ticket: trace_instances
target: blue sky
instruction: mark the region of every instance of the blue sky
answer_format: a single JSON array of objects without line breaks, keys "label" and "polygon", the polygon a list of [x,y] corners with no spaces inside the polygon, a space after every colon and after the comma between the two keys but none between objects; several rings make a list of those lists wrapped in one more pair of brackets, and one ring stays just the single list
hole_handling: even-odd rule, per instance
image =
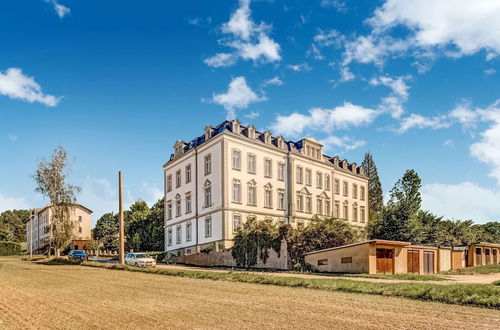
[{"label": "blue sky", "polygon": [[0,3],[0,37],[2,48],[0,55],[0,210],[40,206],[47,202],[34,192],[33,173],[38,159],[49,156],[56,146],[63,145],[71,155],[72,182],[84,188],[78,200],[95,211],[94,221],[104,212],[117,210],[117,170],[124,170],[127,204],[139,198],[151,203],[162,196],[162,166],[168,159],[176,139],[189,140],[202,133],[206,124],[214,125],[233,117],[293,140],[309,135],[325,143],[327,154],[340,156],[359,164],[367,150],[374,154],[386,194],[406,169],[414,168],[422,176],[423,207],[448,218],[462,219],[469,218],[482,222],[500,219],[500,27],[500,5],[498,1],[428,0],[345,1],[341,0],[293,1],[161,1],[24,0]]}]

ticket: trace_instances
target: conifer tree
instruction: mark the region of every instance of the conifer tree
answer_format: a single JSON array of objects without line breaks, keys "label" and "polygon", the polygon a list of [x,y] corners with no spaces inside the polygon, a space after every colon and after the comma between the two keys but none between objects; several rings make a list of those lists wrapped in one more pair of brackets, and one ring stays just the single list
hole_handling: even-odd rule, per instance
[{"label": "conifer tree", "polygon": [[379,215],[383,208],[383,195],[381,183],[378,174],[377,168],[375,162],[371,153],[367,152],[364,157],[362,164],[364,168],[364,174],[369,178],[368,185],[368,192],[369,214],[369,219],[373,220]]}]

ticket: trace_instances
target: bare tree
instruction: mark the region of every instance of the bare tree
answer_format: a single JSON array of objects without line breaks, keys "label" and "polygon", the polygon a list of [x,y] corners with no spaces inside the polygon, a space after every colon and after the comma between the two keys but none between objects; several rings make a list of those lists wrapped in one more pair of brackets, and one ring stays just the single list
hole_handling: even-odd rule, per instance
[{"label": "bare tree", "polygon": [[71,221],[70,216],[76,201],[76,194],[81,190],[80,187],[69,184],[66,181],[69,171],[67,159],[67,153],[63,147],[59,146],[53,152],[52,158],[48,161],[43,159],[38,163],[34,178],[36,185],[36,191],[49,198],[52,209],[52,214],[50,224],[48,255],[50,255],[50,250],[54,247],[57,256],[59,256],[61,249],[65,248],[72,238],[75,224]]}]

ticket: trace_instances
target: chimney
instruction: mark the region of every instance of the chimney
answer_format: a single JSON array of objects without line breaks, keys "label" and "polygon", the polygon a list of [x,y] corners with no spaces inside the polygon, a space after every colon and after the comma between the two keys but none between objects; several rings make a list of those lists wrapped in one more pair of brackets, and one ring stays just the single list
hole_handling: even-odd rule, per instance
[{"label": "chimney", "polygon": [[253,125],[249,125],[247,128],[247,130],[248,138],[253,139],[255,139],[255,127]]},{"label": "chimney", "polygon": [[236,119],[235,119],[231,121],[232,127],[232,132],[238,134],[240,133],[240,122]]},{"label": "chimney", "polygon": [[206,141],[211,138],[212,132],[212,127],[209,125],[207,125],[204,130],[205,130],[205,141]]},{"label": "chimney", "polygon": [[263,133],[264,139],[264,143],[269,144],[270,144],[271,133],[268,131],[264,131]]}]

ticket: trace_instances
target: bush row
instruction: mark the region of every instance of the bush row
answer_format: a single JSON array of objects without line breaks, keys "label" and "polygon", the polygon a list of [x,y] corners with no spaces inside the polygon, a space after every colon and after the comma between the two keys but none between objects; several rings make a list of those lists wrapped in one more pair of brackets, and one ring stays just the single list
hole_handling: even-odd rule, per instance
[{"label": "bush row", "polygon": [[0,256],[20,255],[21,251],[21,244],[16,242],[4,241],[0,241]]}]

